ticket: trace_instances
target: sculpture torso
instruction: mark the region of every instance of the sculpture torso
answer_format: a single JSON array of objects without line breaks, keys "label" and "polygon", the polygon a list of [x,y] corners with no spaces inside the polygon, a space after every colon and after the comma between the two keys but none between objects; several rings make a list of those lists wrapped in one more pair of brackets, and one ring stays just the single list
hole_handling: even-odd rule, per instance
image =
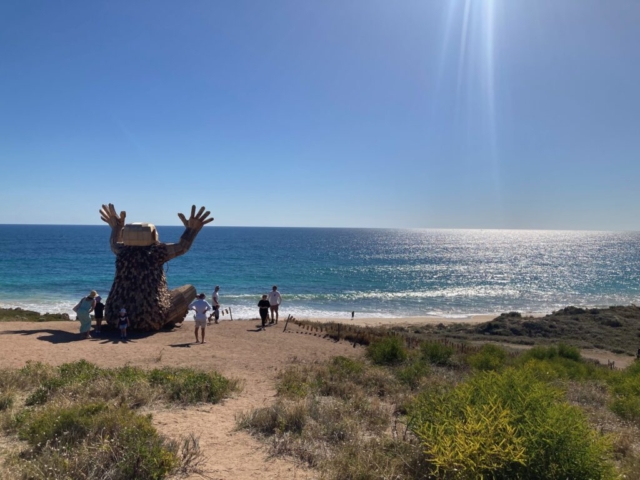
[{"label": "sculpture torso", "polygon": [[126,308],[129,317],[137,329],[148,330],[157,329],[157,325],[167,316],[171,305],[163,264],[167,261],[167,249],[165,244],[159,243],[147,247],[129,246],[122,246],[116,258],[116,275],[106,305],[106,320],[114,326],[117,322],[120,308]]}]

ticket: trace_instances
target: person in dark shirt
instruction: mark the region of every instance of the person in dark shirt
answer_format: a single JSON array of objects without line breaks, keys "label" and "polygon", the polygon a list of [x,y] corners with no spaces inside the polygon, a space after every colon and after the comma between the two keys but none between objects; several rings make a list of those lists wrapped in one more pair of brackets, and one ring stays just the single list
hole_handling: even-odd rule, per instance
[{"label": "person in dark shirt", "polygon": [[99,334],[101,331],[101,326],[104,316],[104,311],[105,305],[101,301],[101,297],[97,296],[95,299],[96,303],[94,309],[94,314],[96,322],[96,327],[93,333]]},{"label": "person in dark shirt", "polygon": [[262,299],[258,303],[259,311],[262,323],[262,330],[264,331],[267,320],[270,307],[270,303],[268,299],[266,294],[262,295]]},{"label": "person in dark shirt", "polygon": [[130,321],[125,308],[120,308],[120,315],[118,318],[118,325],[121,335],[121,339],[127,339],[127,329],[130,325]]}]

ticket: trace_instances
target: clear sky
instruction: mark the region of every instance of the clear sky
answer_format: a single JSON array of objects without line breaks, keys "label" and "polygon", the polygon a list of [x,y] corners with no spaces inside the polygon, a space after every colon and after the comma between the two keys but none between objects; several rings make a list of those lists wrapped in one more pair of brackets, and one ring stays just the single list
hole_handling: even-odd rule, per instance
[{"label": "clear sky", "polygon": [[177,212],[187,212],[192,204],[205,205],[216,219],[215,225],[640,230],[640,0],[386,0],[80,1],[19,0],[0,3],[0,223],[100,224],[98,208],[109,201],[127,212],[128,220],[179,226]]}]

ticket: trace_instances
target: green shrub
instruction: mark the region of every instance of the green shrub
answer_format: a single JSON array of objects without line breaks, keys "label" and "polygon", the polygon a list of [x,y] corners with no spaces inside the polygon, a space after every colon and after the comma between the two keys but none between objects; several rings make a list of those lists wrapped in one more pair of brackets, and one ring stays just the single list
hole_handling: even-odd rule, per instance
[{"label": "green shrub", "polygon": [[523,358],[527,359],[548,360],[552,360],[559,357],[575,361],[576,362],[581,362],[582,358],[578,349],[575,347],[570,346],[560,342],[557,346],[548,346],[550,347],[537,346],[532,348],[523,354]]},{"label": "green shrub", "polygon": [[418,445],[402,441],[402,439],[380,438],[364,439],[343,445],[332,459],[324,465],[327,473],[326,478],[338,480],[348,479],[352,480],[376,480],[385,479],[402,480],[425,479],[425,473],[424,456]]},{"label": "green shrub", "polygon": [[613,399],[610,404],[609,407],[612,411],[623,419],[637,422],[640,421],[640,396],[628,395],[630,396],[620,396]]},{"label": "green shrub", "polygon": [[168,393],[169,400],[185,404],[191,404],[200,402],[217,403],[230,393],[238,388],[237,382],[230,380],[215,372],[202,372],[187,368],[165,368],[161,369],[155,369],[150,372],[148,377],[152,386],[159,386]]},{"label": "green shrub", "polygon": [[53,373],[53,367],[37,362],[28,361],[24,367],[18,370],[14,369],[0,369],[0,391],[25,391],[35,388],[48,379]]},{"label": "green shrub", "polygon": [[239,388],[237,381],[227,379],[215,372],[205,372],[187,368],[168,368],[149,371],[129,366],[112,369],[103,369],[84,360],[65,364],[49,372],[43,378],[39,386],[28,395],[25,402],[27,406],[42,405],[58,395],[67,395],[75,398],[113,400],[114,403],[136,407],[149,404],[159,399],[177,403],[188,404],[201,402],[216,403],[229,394]]},{"label": "green shrub", "polygon": [[363,438],[381,434],[389,427],[390,419],[388,408],[381,403],[362,397],[351,398],[347,400],[334,397],[321,397],[311,396],[301,400],[291,401],[279,398],[275,404],[269,407],[261,408],[240,416],[238,420],[239,427],[272,438],[272,453],[292,455],[316,467],[323,459],[332,458],[347,445],[358,442]]},{"label": "green shrub", "polygon": [[291,366],[280,373],[278,377],[278,381],[276,385],[276,390],[278,395],[288,397],[302,397],[306,396],[310,387],[310,373],[307,368],[296,366]]},{"label": "green shrub", "polygon": [[[601,379],[607,377],[607,371],[597,365],[580,361],[580,362],[559,357],[552,358],[554,359],[540,360],[531,359],[525,362],[532,371],[536,371],[538,378],[547,380],[564,379],[576,380]],[[522,360],[516,363],[522,364]]]},{"label": "green shrub", "polygon": [[472,367],[478,370],[484,371],[499,370],[505,365],[507,358],[507,353],[504,349],[492,344],[484,344],[477,354],[469,355],[466,359],[467,363]]},{"label": "green shrub", "polygon": [[62,407],[48,406],[23,416],[18,427],[19,438],[26,441],[31,449],[22,453],[17,461],[22,478],[59,478],[160,479],[179,469],[181,463],[177,443],[168,441],[158,434],[152,425],[150,416],[142,416],[126,408],[109,408],[104,402],[80,406]]},{"label": "green shrub", "polygon": [[410,389],[414,390],[418,388],[422,379],[428,375],[429,369],[427,365],[420,359],[416,359],[406,365],[398,367],[395,371],[396,378],[403,384],[407,385]]},{"label": "green shrub", "polygon": [[28,396],[25,403],[29,406],[42,404],[48,401],[52,395],[64,387],[71,385],[85,385],[94,380],[102,374],[101,369],[95,365],[85,360],[81,360],[75,362],[62,364],[57,369],[56,374],[50,374],[47,378],[43,380],[38,388]]},{"label": "green shrub", "polygon": [[367,348],[367,355],[375,365],[393,365],[401,363],[405,361],[407,357],[407,351],[402,338],[398,336],[390,336],[372,342]]},{"label": "green shrub", "polygon": [[500,373],[492,372],[481,373],[454,388],[442,392],[432,391],[421,394],[410,410],[410,426],[421,442],[424,451],[431,464],[430,473],[439,478],[463,479],[478,478],[558,479],[575,478],[603,479],[614,478],[609,446],[606,440],[591,429],[581,411],[562,400],[562,393],[540,380],[528,368],[512,369]]},{"label": "green shrub", "polygon": [[613,372],[608,376],[607,381],[610,386],[612,395],[612,400],[609,406],[612,411],[624,419],[633,421],[640,422],[640,362],[636,360],[634,363],[622,371]]},{"label": "green shrub", "polygon": [[559,343],[557,349],[558,347],[558,357],[564,358],[578,362],[582,360],[579,349],[575,347],[567,345],[563,343]]},{"label": "green shrub", "polygon": [[13,406],[15,398],[15,395],[11,392],[5,392],[0,394],[0,412],[3,411],[8,410]]},{"label": "green shrub", "polygon": [[300,434],[308,419],[308,405],[306,401],[291,402],[278,400],[273,406],[257,409],[248,414],[241,416],[239,422],[240,427],[265,435],[272,435],[286,432]]},{"label": "green shrub", "polygon": [[454,352],[453,348],[438,342],[423,342],[420,346],[421,357],[427,362],[438,365],[449,365],[450,359]]},{"label": "green shrub", "polygon": [[539,378],[548,380],[561,379],[581,380],[594,379],[604,380],[609,375],[609,371],[592,362],[585,362],[576,348],[561,343],[557,346],[543,347],[541,346],[535,347],[525,352],[513,362],[518,365],[528,365],[530,369],[535,370]]},{"label": "green shrub", "polygon": [[351,377],[362,374],[365,369],[365,365],[360,361],[341,356],[338,356],[331,359],[329,366],[329,370],[332,375],[339,377]]}]

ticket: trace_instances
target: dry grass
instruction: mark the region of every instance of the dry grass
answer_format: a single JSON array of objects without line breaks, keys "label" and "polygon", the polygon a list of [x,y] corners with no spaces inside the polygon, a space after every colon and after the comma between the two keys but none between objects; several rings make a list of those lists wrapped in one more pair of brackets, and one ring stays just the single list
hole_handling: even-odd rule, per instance
[{"label": "dry grass", "polygon": [[70,478],[119,480],[130,479],[158,479],[197,472],[203,458],[197,438],[191,436],[177,441],[160,436],[151,423],[151,416],[138,413],[140,408],[161,405],[181,405],[205,402],[216,403],[239,388],[239,381],[227,379],[216,373],[183,368],[161,368],[147,371],[129,366],[112,369],[103,369],[84,360],[53,367],[39,363],[30,363],[20,370],[0,370],[0,414],[0,425],[6,436],[4,440],[17,446],[6,458],[3,473],[13,478],[35,479]]},{"label": "dry grass", "polygon": [[[417,435],[415,411],[416,399],[425,394],[445,399],[454,391],[473,381],[480,371],[495,371],[493,378],[501,378],[502,372],[526,369],[535,391],[546,392],[545,385],[558,389],[560,397],[547,399],[549,416],[557,427],[563,422],[570,426],[560,429],[551,440],[567,450],[557,458],[578,457],[561,468],[591,470],[596,478],[611,478],[610,459],[614,459],[617,470],[628,478],[637,478],[639,437],[637,427],[610,411],[612,386],[609,381],[616,373],[581,359],[577,350],[566,345],[537,349],[521,356],[495,347],[462,350],[437,341],[425,344],[411,341],[396,345],[398,336],[394,331],[393,348],[375,346],[379,339],[371,339],[371,346],[383,354],[371,357],[386,365],[376,365],[364,359],[356,360],[338,357],[324,364],[295,362],[279,374],[277,385],[278,396],[274,405],[249,412],[238,418],[238,425],[265,439],[272,454],[293,457],[319,469],[324,479],[379,479],[466,478],[466,474],[440,471],[433,464],[434,458],[427,457]],[[506,380],[503,397],[507,403],[519,397]],[[549,434],[550,430],[543,423],[535,432]],[[536,468],[544,470],[546,466],[538,463]],[[588,446],[590,437],[596,443]],[[498,462],[490,468],[501,468]],[[397,353],[404,348],[406,355]],[[434,439],[445,438],[437,434]],[[427,476],[439,472],[437,477]]]}]

